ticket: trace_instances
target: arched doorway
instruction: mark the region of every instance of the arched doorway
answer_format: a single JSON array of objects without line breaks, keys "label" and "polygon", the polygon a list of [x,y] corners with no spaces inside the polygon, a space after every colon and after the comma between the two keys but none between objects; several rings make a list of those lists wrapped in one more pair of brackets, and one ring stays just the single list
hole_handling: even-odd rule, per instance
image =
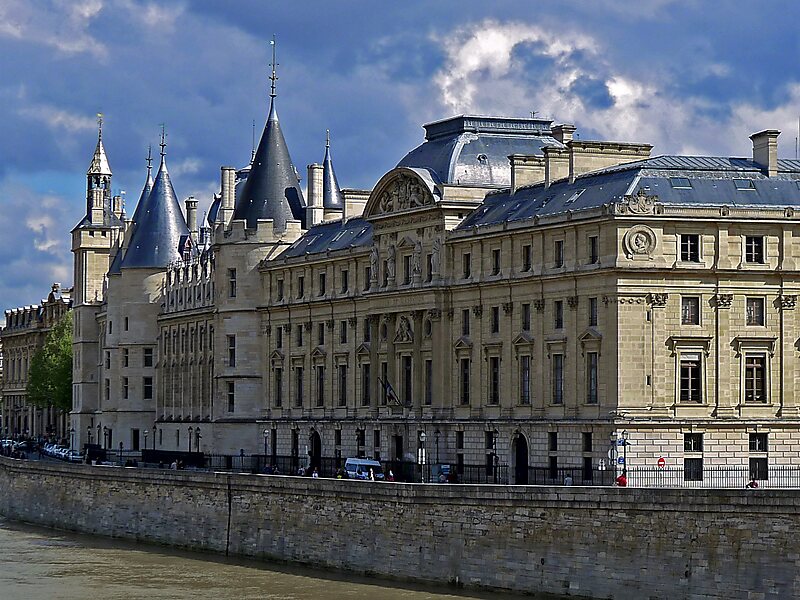
[{"label": "arched doorway", "polygon": [[521,433],[517,433],[512,444],[513,448],[514,466],[514,483],[518,485],[528,485],[528,480],[529,467],[528,460],[528,445],[526,437]]},{"label": "arched doorway", "polygon": [[319,434],[316,430],[312,430],[309,439],[310,444],[309,453],[310,460],[309,465],[312,472],[315,468],[319,471],[321,471],[321,459],[322,449],[321,438]]}]

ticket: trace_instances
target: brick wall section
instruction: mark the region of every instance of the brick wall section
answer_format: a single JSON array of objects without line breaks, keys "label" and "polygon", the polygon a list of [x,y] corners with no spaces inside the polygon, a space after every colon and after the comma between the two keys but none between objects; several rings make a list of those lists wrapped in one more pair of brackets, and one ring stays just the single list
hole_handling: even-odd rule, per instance
[{"label": "brick wall section", "polygon": [[0,458],[0,513],[10,518],[57,528],[222,553],[294,562],[415,581],[459,582],[467,586],[600,598],[784,598],[800,596],[800,543],[795,533],[800,525],[800,494],[787,490],[671,490],[384,484],[365,482],[37,464]]}]

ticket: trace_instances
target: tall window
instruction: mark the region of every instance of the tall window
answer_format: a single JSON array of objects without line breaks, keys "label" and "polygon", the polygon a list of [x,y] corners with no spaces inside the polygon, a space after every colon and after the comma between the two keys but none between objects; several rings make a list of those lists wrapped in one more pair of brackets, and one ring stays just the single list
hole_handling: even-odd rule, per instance
[{"label": "tall window", "polygon": [[766,359],[765,355],[745,354],[745,402],[766,402]]},{"label": "tall window", "polygon": [[469,309],[462,309],[462,336],[470,336],[470,314]]},{"label": "tall window", "polygon": [[346,294],[349,289],[349,274],[347,269],[342,269],[341,274],[341,293]]},{"label": "tall window", "polygon": [[498,248],[492,250],[492,272],[491,270],[492,275],[499,275],[501,268],[501,250]]},{"label": "tall window", "polygon": [[699,237],[701,237],[697,234],[680,234],[680,260],[683,262],[700,262]]},{"label": "tall window", "polygon": [[284,298],[284,280],[279,278],[276,282],[276,297],[277,301],[282,301]]},{"label": "tall window", "polygon": [[281,407],[283,399],[283,368],[275,368],[274,373],[274,407]]},{"label": "tall window", "polygon": [[129,395],[129,382],[128,377],[123,377],[122,393],[123,399],[128,399]]},{"label": "tall window", "polygon": [[522,272],[529,272],[532,267],[532,258],[531,245],[527,244],[522,246]]},{"label": "tall window", "polygon": [[470,396],[470,358],[462,358],[460,361],[460,401],[462,405],[469,404]]},{"label": "tall window", "polygon": [[370,363],[365,363],[361,365],[361,406],[369,406],[371,403],[371,382]]},{"label": "tall window", "polygon": [[299,348],[303,346],[303,326],[302,324],[298,324],[295,329],[296,333],[296,344]]},{"label": "tall window", "polygon": [[371,324],[369,318],[365,318],[363,322],[363,342],[371,342]]},{"label": "tall window", "polygon": [[599,261],[599,240],[598,236],[589,236],[589,264],[597,264]]},{"label": "tall window", "polygon": [[381,405],[387,405],[388,395],[387,387],[388,379],[388,363],[385,361],[381,361],[381,379],[382,383],[381,390]]},{"label": "tall window", "polygon": [[769,476],[768,459],[766,455],[768,448],[768,433],[749,433],[749,450],[751,454],[749,458],[749,464],[750,478],[754,480],[767,480]]},{"label": "tall window", "polygon": [[555,329],[563,329],[563,301],[554,301],[554,325]]},{"label": "tall window", "polygon": [[462,272],[464,280],[471,277],[471,253],[464,253],[462,256]]},{"label": "tall window", "polygon": [[489,359],[490,378],[489,395],[489,403],[494,405],[499,404],[500,388],[500,357],[494,356]]},{"label": "tall window", "polygon": [[498,334],[500,330],[500,308],[497,306],[492,307],[491,328],[491,332],[494,334]]},{"label": "tall window", "polygon": [[233,413],[235,408],[235,383],[232,381],[227,381],[227,411]]},{"label": "tall window", "polygon": [[362,287],[363,291],[368,291],[371,286],[372,270],[370,266],[366,266],[364,269],[364,279]]},{"label": "tall window", "polygon": [[564,244],[563,240],[556,240],[554,246],[554,261],[555,267],[559,268],[564,266]]},{"label": "tall window", "polygon": [[410,406],[412,402],[412,380],[413,382],[412,373],[412,356],[403,356],[402,359],[403,383],[403,398],[405,406]]},{"label": "tall window", "polygon": [[347,364],[340,364],[338,367],[338,398],[339,406],[343,407],[347,405]]},{"label": "tall window", "polygon": [[528,332],[531,328],[531,307],[530,303],[522,303],[521,326],[522,330]]},{"label": "tall window", "polygon": [[278,325],[275,330],[276,349],[279,349],[283,348],[283,325]]},{"label": "tall window", "polygon": [[295,369],[295,407],[303,407],[304,385],[304,368],[301,366],[297,366]]},{"label": "tall window", "polygon": [[145,347],[143,350],[143,367],[153,367],[154,363],[154,348],[150,347]]},{"label": "tall window", "polygon": [[236,339],[235,335],[227,335],[228,361],[228,367],[236,367]]},{"label": "tall window", "polygon": [[598,326],[598,299],[595,297],[589,297],[589,326]]},{"label": "tall window", "polygon": [[598,400],[598,352],[589,352],[586,354],[587,360],[586,370],[587,382],[587,404],[597,404]]},{"label": "tall window", "polygon": [[232,298],[236,297],[237,291],[237,270],[232,268],[228,270],[228,297]]},{"label": "tall window", "polygon": [[298,300],[303,298],[305,294],[304,285],[304,277],[303,275],[299,275],[297,281],[297,296]]},{"label": "tall window", "polygon": [[524,355],[520,357],[520,403],[525,405],[530,404],[530,386],[531,364],[531,357],[528,355]]},{"label": "tall window", "polygon": [[405,255],[403,258],[403,283],[407,285],[411,283],[412,267],[412,255]]},{"label": "tall window", "polygon": [[563,404],[563,354],[552,354],[552,396],[553,404]]},{"label": "tall window", "polygon": [[425,388],[424,403],[429,406],[432,404],[433,384],[433,361],[429,359],[425,359]]},{"label": "tall window", "polygon": [[684,453],[695,456],[686,456],[684,459],[684,481],[703,481],[703,460],[702,456],[703,448],[703,433],[686,433],[684,436]]},{"label": "tall window", "polygon": [[681,354],[680,361],[680,390],[679,397],[681,402],[698,403],[702,403],[702,386],[701,357],[699,353],[687,353]]},{"label": "tall window", "polygon": [[315,368],[316,380],[316,406],[320,407],[324,406],[325,378],[325,367],[321,365],[317,365]]},{"label": "tall window", "polygon": [[153,399],[153,377],[143,377],[143,399]]},{"label": "tall window", "polygon": [[750,297],[746,299],[746,324],[749,326],[763,326],[765,323],[765,313],[764,298],[752,298]]},{"label": "tall window", "polygon": [[325,343],[325,323],[318,323],[317,327],[318,333],[318,345],[322,347]]},{"label": "tall window", "polygon": [[[123,367],[128,367],[129,365],[129,349],[126,348],[122,350],[123,356]],[[166,340],[165,342],[165,347],[167,347]]]},{"label": "tall window", "polygon": [[343,319],[340,323],[340,344],[347,344],[347,321]]},{"label": "tall window", "polygon": [[700,325],[700,297],[682,297],[681,302],[681,324],[686,325]]},{"label": "tall window", "polygon": [[326,273],[322,272],[324,273],[319,273],[318,278],[318,296],[324,296],[326,293]]},{"label": "tall window", "polygon": [[746,236],[745,241],[745,261],[748,263],[753,263],[764,264],[764,238],[760,236]]}]

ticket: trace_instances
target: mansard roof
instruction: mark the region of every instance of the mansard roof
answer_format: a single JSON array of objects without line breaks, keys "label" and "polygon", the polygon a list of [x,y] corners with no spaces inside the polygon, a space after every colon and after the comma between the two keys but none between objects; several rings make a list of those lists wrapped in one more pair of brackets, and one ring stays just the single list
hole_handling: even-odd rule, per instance
[{"label": "mansard roof", "polygon": [[779,207],[795,207],[800,205],[800,161],[780,159],[778,163],[778,175],[774,177],[765,176],[760,165],[747,158],[682,156],[666,155],[607,168],[577,176],[572,183],[567,179],[558,180],[548,187],[541,183],[521,188],[514,193],[507,189],[489,194],[483,203],[455,228],[461,231],[498,224],[600,207],[611,202],[617,202],[642,190],[664,205],[681,205]]},{"label": "mansard roof", "polygon": [[273,97],[271,102],[269,116],[261,138],[241,195],[236,201],[233,219],[246,220],[247,228],[255,228],[260,219],[273,219],[276,230],[285,230],[287,220],[305,220],[305,203],[296,170],[292,162],[279,122]]},{"label": "mansard roof", "polygon": [[441,183],[487,187],[505,187],[511,184],[511,171],[508,157],[513,154],[542,155],[544,146],[565,147],[551,135],[551,120],[462,115],[424,125],[426,133],[426,141],[411,151],[398,163],[397,167],[414,167],[429,169]]},{"label": "mansard roof", "polygon": [[163,153],[161,164],[152,188],[140,212],[138,205],[134,216],[139,215],[133,227],[127,249],[121,263],[121,268],[165,268],[172,262],[180,258],[179,247],[181,237],[190,233],[172,185]]},{"label": "mansard roof", "polygon": [[281,254],[281,258],[287,259],[306,256],[310,254],[364,247],[370,247],[372,243],[372,224],[360,216],[343,221],[339,220],[321,223],[312,227]]}]

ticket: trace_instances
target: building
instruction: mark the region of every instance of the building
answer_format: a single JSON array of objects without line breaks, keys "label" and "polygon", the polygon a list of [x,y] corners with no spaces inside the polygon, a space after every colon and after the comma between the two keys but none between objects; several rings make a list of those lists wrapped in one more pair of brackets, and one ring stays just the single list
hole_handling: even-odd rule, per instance
[{"label": "building", "polygon": [[0,364],[4,368],[0,370],[2,385],[0,389],[1,408],[0,415],[0,427],[4,437],[24,437],[66,439],[68,427],[67,413],[54,407],[42,408],[27,403],[27,389],[31,360],[36,352],[42,347],[51,328],[67,314],[71,307],[71,290],[64,290],[59,283],[54,283],[48,297],[39,304],[6,310],[4,325],[0,330]]},{"label": "building", "polygon": [[[277,115],[274,87],[269,115],[253,162],[242,170],[225,166],[206,226],[197,227],[195,199],[187,199],[185,217],[167,176],[165,149],[155,183],[148,177],[133,220],[120,225],[92,206],[75,232],[76,291],[76,402],[72,421],[83,442],[96,440],[109,447],[252,454],[320,461],[358,455],[389,460],[443,462],[489,474],[508,464],[510,481],[523,484],[539,469],[555,480],[568,467],[586,481],[613,456],[621,437],[629,466],[684,466],[688,477],[701,477],[708,465],[747,466],[761,477],[770,466],[797,462],[800,390],[796,379],[800,333],[794,317],[798,290],[800,162],[777,159],[777,130],[752,135],[752,158],[651,156],[649,144],[574,140],[575,126],[538,119],[460,116],[425,125],[426,138],[368,191],[340,190],[327,143],[323,163],[309,165],[306,202]],[[101,292],[102,265],[109,265],[107,289]],[[100,246],[85,230],[107,233]],[[77,272],[88,256],[94,270]]]}]

